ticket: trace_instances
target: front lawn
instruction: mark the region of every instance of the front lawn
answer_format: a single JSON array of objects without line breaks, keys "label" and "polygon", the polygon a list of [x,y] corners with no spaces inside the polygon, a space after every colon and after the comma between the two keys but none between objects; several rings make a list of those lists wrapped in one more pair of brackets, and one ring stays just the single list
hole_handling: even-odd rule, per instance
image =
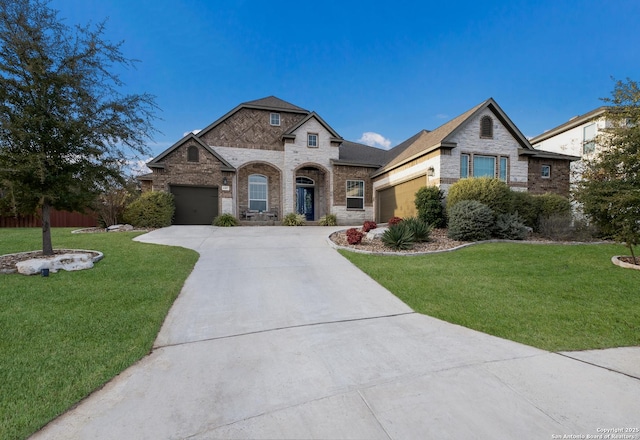
[{"label": "front lawn", "polygon": [[[99,250],[106,256],[93,269],[76,272],[60,272],[45,278],[40,276],[0,275],[0,439],[25,438],[144,356],[149,353],[163,320],[198,258],[197,252],[185,249],[132,242],[133,238],[141,233],[71,234],[69,229],[54,229],[52,235],[54,247]],[[41,249],[41,231],[37,229],[0,229],[0,255]]]},{"label": "front lawn", "polygon": [[380,256],[340,251],[344,256],[418,312],[490,334],[551,351],[591,349],[640,345],[640,271],[620,268],[610,263],[611,255],[628,255],[628,249],[617,245],[554,245],[507,243],[489,243],[477,245],[447,253],[408,257],[398,256]]}]

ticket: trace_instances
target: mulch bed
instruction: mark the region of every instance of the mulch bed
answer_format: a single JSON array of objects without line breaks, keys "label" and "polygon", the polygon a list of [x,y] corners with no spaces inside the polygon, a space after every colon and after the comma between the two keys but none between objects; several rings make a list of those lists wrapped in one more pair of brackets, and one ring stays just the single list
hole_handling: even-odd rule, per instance
[{"label": "mulch bed", "polygon": [[329,238],[337,245],[357,250],[378,253],[390,253],[407,254],[432,252],[450,250],[470,242],[459,241],[453,240],[447,237],[447,229],[434,229],[430,235],[430,241],[422,243],[415,243],[412,249],[403,251],[396,251],[384,245],[380,239],[370,240],[364,237],[359,245],[350,245],[347,240],[345,231],[339,231],[332,234]]}]

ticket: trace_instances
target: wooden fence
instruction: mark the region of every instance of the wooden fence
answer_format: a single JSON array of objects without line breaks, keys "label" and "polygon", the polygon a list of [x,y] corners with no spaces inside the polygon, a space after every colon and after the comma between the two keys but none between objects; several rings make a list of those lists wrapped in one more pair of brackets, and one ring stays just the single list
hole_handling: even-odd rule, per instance
[{"label": "wooden fence", "polygon": [[[75,212],[59,211],[51,209],[50,218],[52,227],[93,227],[97,226],[97,216],[94,214],[84,214]],[[19,227],[42,227],[41,217],[38,215],[28,215],[30,216],[6,217],[0,216],[0,228]]]}]

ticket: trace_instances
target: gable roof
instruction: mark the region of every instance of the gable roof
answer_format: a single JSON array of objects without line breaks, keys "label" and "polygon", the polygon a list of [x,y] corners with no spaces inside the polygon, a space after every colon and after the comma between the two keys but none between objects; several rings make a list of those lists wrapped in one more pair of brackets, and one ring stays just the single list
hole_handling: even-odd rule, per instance
[{"label": "gable roof", "polygon": [[546,131],[543,133],[530,139],[531,144],[535,144],[562,133],[590,121],[599,118],[606,113],[608,106],[601,106],[585,114],[573,117],[568,121],[556,127]]},{"label": "gable roof", "polygon": [[294,132],[311,119],[314,118],[333,136],[332,141],[336,141],[340,142],[343,140],[341,136],[321,118],[318,114],[314,111],[310,113],[298,123],[289,129],[288,131],[283,134],[283,138],[295,138]]},{"label": "gable roof", "polygon": [[399,145],[389,150],[386,164],[372,176],[376,176],[402,165],[418,157],[441,148],[451,149],[457,146],[451,139],[469,120],[485,109],[489,109],[518,142],[524,150],[534,150],[526,138],[498,105],[493,98],[489,99],[469,110],[432,131],[423,130]]},{"label": "gable roof", "polygon": [[265,110],[277,112],[285,112],[301,114],[308,114],[309,111],[301,108],[278,98],[274,96],[270,96],[261,99],[250,101],[240,104],[212,123],[203,129],[198,133],[198,137],[201,137],[209,131],[237,112],[244,108],[251,109]]},{"label": "gable roof", "polygon": [[171,153],[190,140],[194,141],[222,163],[221,171],[235,171],[234,167],[201,140],[191,132],[159,155],[146,164],[148,168],[164,168],[164,164],[160,162]]}]

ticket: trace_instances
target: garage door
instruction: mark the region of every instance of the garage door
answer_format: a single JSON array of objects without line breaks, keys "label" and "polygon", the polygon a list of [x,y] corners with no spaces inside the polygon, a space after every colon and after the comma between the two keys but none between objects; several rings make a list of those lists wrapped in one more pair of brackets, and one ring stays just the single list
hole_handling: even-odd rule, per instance
[{"label": "garage door", "polygon": [[426,185],[426,175],[418,178],[408,181],[386,189],[377,192],[378,217],[377,221],[382,222],[386,222],[392,217],[396,216],[402,218],[416,216],[417,212],[415,205],[415,194],[419,188]]},{"label": "garage door", "polygon": [[176,210],[173,223],[177,225],[211,225],[213,220],[218,214],[218,187],[212,187],[176,186],[171,186],[171,192],[174,196]]}]

